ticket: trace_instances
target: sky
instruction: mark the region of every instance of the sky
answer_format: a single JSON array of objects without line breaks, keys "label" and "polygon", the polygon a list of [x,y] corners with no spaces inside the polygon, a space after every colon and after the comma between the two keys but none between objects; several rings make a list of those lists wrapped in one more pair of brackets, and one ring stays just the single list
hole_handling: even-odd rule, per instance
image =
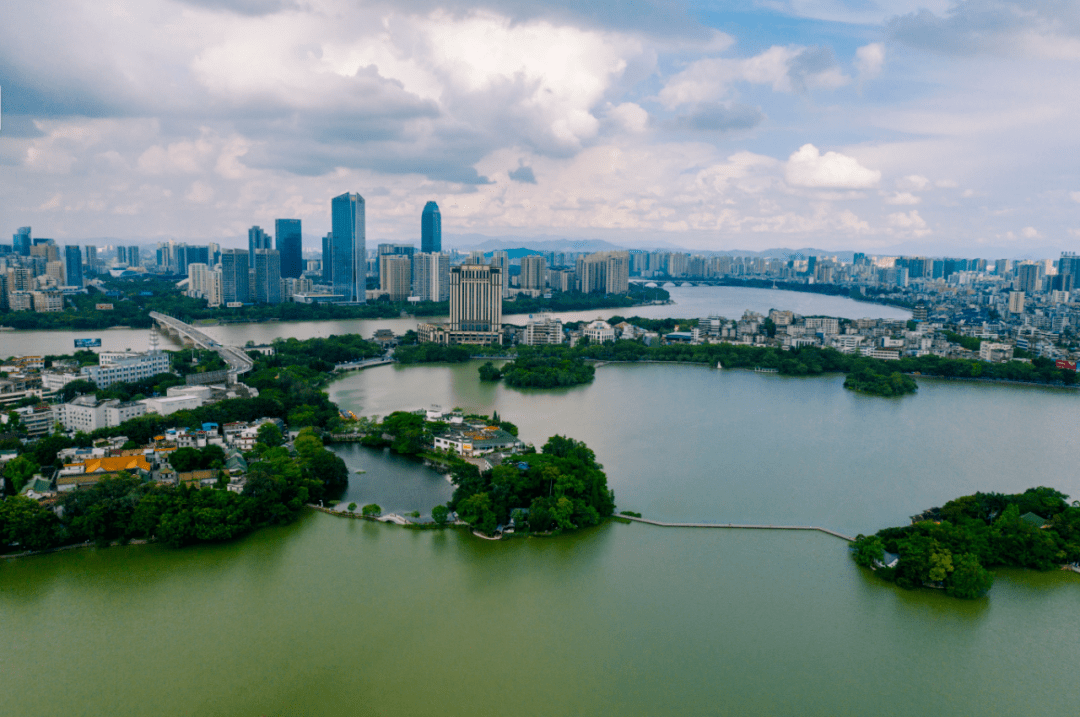
[{"label": "sky", "polygon": [[445,235],[588,237],[627,246],[674,245],[693,250],[760,250],[780,246],[965,256],[1031,256],[1080,246],[1080,136],[1080,4],[1072,0],[745,0],[703,2],[526,0],[356,2],[343,0],[0,0],[0,235],[26,225],[60,242],[188,240],[238,245],[252,224],[272,230],[274,218],[300,218],[309,248],[330,228],[330,197],[350,191],[366,197],[368,241],[419,241],[421,209],[429,199],[439,202]]}]

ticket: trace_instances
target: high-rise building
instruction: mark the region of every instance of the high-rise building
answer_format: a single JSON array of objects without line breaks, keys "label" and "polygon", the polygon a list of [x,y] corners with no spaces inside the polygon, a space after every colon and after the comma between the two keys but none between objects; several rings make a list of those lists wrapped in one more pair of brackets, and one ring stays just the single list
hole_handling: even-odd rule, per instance
[{"label": "high-rise building", "polygon": [[450,269],[449,256],[440,252],[433,253],[417,253],[412,258],[412,295],[423,301],[447,301],[449,297],[449,275]]},{"label": "high-rise building", "polygon": [[255,281],[254,300],[258,303],[282,303],[281,278],[281,260],[279,251],[268,249],[261,249],[255,251]]},{"label": "high-rise building", "polygon": [[457,339],[456,343],[470,343],[498,341],[501,336],[502,296],[502,271],[498,267],[474,264],[464,264],[450,269],[450,331],[468,334]]},{"label": "high-rise building", "polygon": [[1014,291],[1009,293],[1008,306],[1008,311],[1012,314],[1023,314],[1025,303],[1025,293],[1022,291]]},{"label": "high-rise building", "polygon": [[190,263],[188,266],[188,283],[187,296],[194,298],[207,298],[209,291],[208,287],[212,270],[206,263]]},{"label": "high-rise building", "polygon": [[547,279],[547,259],[542,255],[523,256],[521,260],[520,288],[527,290],[542,290],[546,287]]},{"label": "high-rise building", "polygon": [[[188,265],[192,263],[199,263],[210,264],[209,248],[206,246],[190,246],[183,244],[173,246],[172,271],[186,276]],[[130,267],[132,258],[129,251],[128,261]],[[138,261],[137,250],[135,260]]]},{"label": "high-rise building", "polygon": [[249,256],[254,256],[255,251],[262,249],[272,249],[271,238],[266,232],[256,225],[251,227],[248,232],[248,250]]},{"label": "high-rise building", "polygon": [[127,249],[127,263],[130,268],[137,268],[141,266],[140,248],[137,246],[129,246]]},{"label": "high-rise building", "polygon": [[65,285],[82,288],[84,283],[83,278],[82,249],[77,245],[66,245],[64,255],[64,265]]},{"label": "high-rise building", "polygon": [[404,255],[385,255],[380,258],[381,271],[380,280],[380,289],[388,293],[390,301],[402,302],[408,300],[412,287],[412,264],[411,257]]},{"label": "high-rise building", "polygon": [[13,250],[15,254],[22,256],[29,256],[32,243],[31,236],[31,227],[20,227],[15,235],[13,235]]},{"label": "high-rise building", "polygon": [[116,254],[116,260],[118,264],[127,264],[127,248],[124,246],[117,246],[115,250]]},{"label": "high-rise building", "polygon": [[247,251],[232,249],[222,250],[221,261],[222,287],[222,303],[228,304],[237,302],[246,303],[250,301],[250,292],[249,255]]},{"label": "high-rise building", "polygon": [[332,285],[333,281],[332,263],[333,251],[333,236],[332,232],[328,232],[322,239],[322,254],[321,259],[322,283],[328,285]]},{"label": "high-rise building", "polygon": [[629,289],[629,256],[627,252],[612,251],[592,254],[578,260],[578,279],[580,283],[580,292],[586,293],[625,294]]},{"label": "high-rise building", "polygon": [[358,194],[347,193],[332,199],[332,279],[334,293],[343,295],[346,302],[366,303],[366,279],[367,269],[365,203],[363,197]]},{"label": "high-rise building", "polygon": [[58,260],[46,262],[46,274],[51,280],[52,286],[59,286],[64,285],[64,262]]},{"label": "high-rise building", "polygon": [[275,223],[276,247],[280,255],[282,277],[289,278],[299,278],[303,272],[302,243],[301,219],[277,219]]},{"label": "high-rise building", "polygon": [[88,271],[92,274],[96,274],[98,270],[98,265],[97,246],[86,245],[85,250],[85,264]]},{"label": "high-rise building", "polygon": [[1026,262],[1019,265],[1017,269],[1018,287],[1018,291],[1026,293],[1036,293],[1041,289],[1040,272],[1040,264],[1030,262]]},{"label": "high-rise building", "polygon": [[42,257],[45,262],[50,262],[59,261],[59,250],[52,239],[37,238],[33,240],[33,243],[30,248],[30,256]]},{"label": "high-rise building", "polygon": [[500,269],[502,283],[501,294],[502,298],[508,298],[509,294],[509,257],[506,251],[497,250],[492,252],[492,256],[490,264]]},{"label": "high-rise building", "polygon": [[1064,291],[1072,291],[1080,287],[1080,255],[1070,252],[1063,252],[1059,260],[1057,276],[1054,277],[1054,289]]},{"label": "high-rise building", "polygon": [[421,253],[436,253],[441,252],[441,214],[436,201],[428,201],[423,209],[421,221]]},{"label": "high-rise building", "polygon": [[396,257],[403,257],[410,259],[415,253],[415,246],[406,244],[396,244],[384,243],[377,246],[377,258],[376,269],[379,275],[379,282],[380,290],[385,291],[389,291],[386,281],[386,269],[385,264],[387,260]]}]

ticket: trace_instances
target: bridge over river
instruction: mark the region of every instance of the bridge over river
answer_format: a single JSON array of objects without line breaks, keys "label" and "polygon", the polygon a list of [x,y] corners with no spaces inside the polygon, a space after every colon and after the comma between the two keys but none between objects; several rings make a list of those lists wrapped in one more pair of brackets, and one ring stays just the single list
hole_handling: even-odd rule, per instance
[{"label": "bridge over river", "polygon": [[201,348],[215,351],[229,366],[230,373],[235,377],[250,371],[254,364],[253,360],[240,348],[224,345],[189,324],[172,317],[156,312],[150,312],[149,316],[165,331],[176,334],[180,336]]}]

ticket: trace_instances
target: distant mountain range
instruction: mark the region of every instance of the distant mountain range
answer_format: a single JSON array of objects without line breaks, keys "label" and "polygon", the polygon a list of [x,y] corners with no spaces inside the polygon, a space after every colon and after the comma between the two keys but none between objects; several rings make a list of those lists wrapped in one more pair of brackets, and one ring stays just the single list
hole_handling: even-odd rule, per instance
[{"label": "distant mountain range", "polygon": [[[707,250],[685,247],[662,241],[648,242],[634,241],[623,244],[599,239],[578,239],[550,235],[522,236],[509,235],[495,236],[468,232],[468,234],[443,234],[444,249],[481,250],[487,253],[498,250],[506,251],[513,260],[531,254],[547,252],[593,252],[619,250],[671,251],[705,255],[780,258],[819,256],[835,256],[844,261],[852,261],[855,250],[828,250],[810,247],[796,248],[778,247],[759,251],[735,249],[731,250]],[[996,259],[1035,260],[1059,257],[1063,246],[985,245],[942,250],[941,245],[917,242],[906,243],[864,251],[868,256],[916,256]],[[112,237],[81,238],[61,241],[86,245],[137,245],[153,248],[160,239],[120,239]],[[305,255],[318,255],[321,238],[304,235]],[[246,236],[216,240],[223,247],[246,247]],[[189,244],[204,245],[210,240],[202,238],[172,238]],[[369,238],[369,249],[382,242]]]}]

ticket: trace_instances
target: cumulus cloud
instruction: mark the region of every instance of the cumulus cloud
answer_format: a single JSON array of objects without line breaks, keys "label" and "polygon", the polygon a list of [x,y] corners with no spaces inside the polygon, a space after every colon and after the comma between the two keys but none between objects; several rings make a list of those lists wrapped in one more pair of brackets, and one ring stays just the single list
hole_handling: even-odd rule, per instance
[{"label": "cumulus cloud", "polygon": [[1038,230],[1031,226],[1026,226],[1021,231],[1022,236],[1028,239],[1032,239],[1037,238],[1041,236]]},{"label": "cumulus cloud", "polygon": [[832,151],[823,154],[812,144],[805,144],[788,158],[785,170],[785,178],[789,185],[799,187],[847,189],[863,189],[875,187],[881,179],[881,172],[863,167],[855,158]]},{"label": "cumulus cloud", "polygon": [[889,225],[895,229],[905,233],[910,233],[916,236],[922,236],[928,233],[927,222],[922,218],[917,210],[912,210],[908,212],[900,212],[889,214],[886,218]]},{"label": "cumulus cloud", "polygon": [[856,49],[855,67],[861,80],[871,79],[877,76],[881,71],[883,67],[885,59],[885,48],[883,43],[872,43]]},{"label": "cumulus cloud", "polygon": [[885,202],[891,205],[915,205],[921,202],[920,198],[908,192],[896,192],[886,197]]},{"label": "cumulus cloud", "polygon": [[1074,192],[1070,192],[1070,198],[1074,201],[1080,203],[1080,191],[1072,191]]},{"label": "cumulus cloud", "polygon": [[896,180],[897,189],[911,191],[921,191],[925,190],[931,186],[930,180],[924,176],[911,174],[900,178]]}]

